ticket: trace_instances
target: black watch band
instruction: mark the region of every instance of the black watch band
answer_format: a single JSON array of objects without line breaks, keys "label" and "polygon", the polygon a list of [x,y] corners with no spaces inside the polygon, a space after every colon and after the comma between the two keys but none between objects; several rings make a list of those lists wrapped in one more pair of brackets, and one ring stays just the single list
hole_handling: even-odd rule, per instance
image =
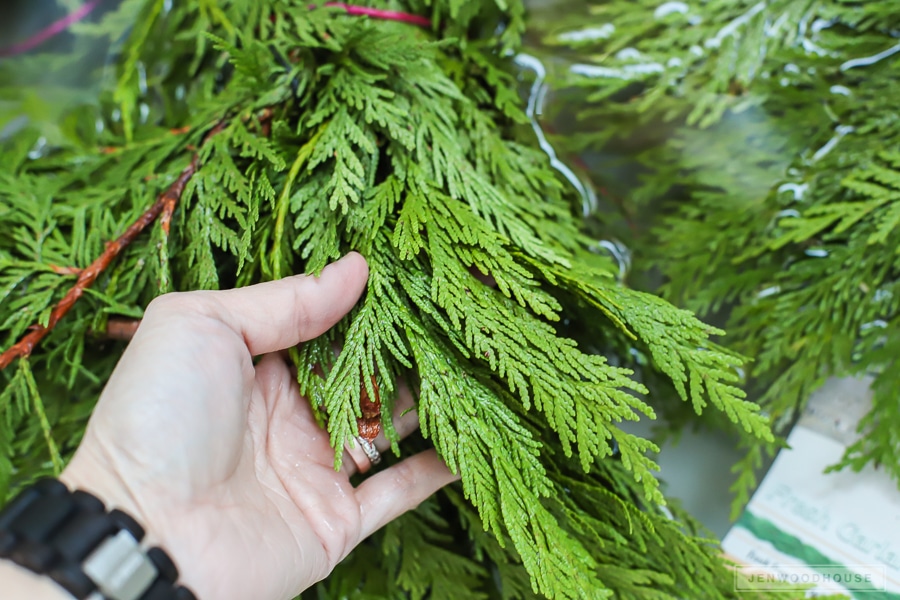
[{"label": "black watch band", "polygon": [[177,585],[178,571],[166,552],[157,547],[144,550],[140,544],[145,532],[135,520],[120,510],[106,511],[104,503],[94,496],[81,490],[72,492],[61,482],[55,479],[42,479],[24,490],[0,512],[0,559],[8,559],[33,572],[48,576],[79,600],[197,600],[187,588]]}]

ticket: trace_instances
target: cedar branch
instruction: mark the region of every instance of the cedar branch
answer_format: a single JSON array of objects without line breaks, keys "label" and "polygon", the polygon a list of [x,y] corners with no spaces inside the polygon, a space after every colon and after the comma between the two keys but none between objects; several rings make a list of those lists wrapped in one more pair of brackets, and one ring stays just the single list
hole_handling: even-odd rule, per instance
[{"label": "cedar branch", "polygon": [[103,336],[105,339],[121,341],[130,341],[134,336],[141,322],[140,319],[109,318],[107,322],[106,330]]},{"label": "cedar branch", "polygon": [[[177,178],[136,221],[132,223],[120,237],[108,243],[102,254],[78,274],[77,280],[74,285],[51,311],[47,325],[34,324],[22,339],[0,355],[0,370],[4,369],[16,359],[30,356],[35,346],[54,328],[61,318],[67,314],[84,292],[111,263],[144,229],[162,215],[160,219],[163,230],[168,234],[172,214],[184,191],[187,184],[199,166],[199,150],[193,154],[190,164],[185,167]],[[219,121],[204,138],[203,144],[225,127],[225,121]]]}]

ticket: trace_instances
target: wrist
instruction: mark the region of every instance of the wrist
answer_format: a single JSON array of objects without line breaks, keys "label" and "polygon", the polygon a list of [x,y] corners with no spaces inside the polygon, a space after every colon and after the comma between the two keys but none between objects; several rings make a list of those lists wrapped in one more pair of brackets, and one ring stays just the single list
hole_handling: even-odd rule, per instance
[{"label": "wrist", "polygon": [[196,599],[190,590],[184,588],[176,565],[156,534],[148,535],[145,525],[137,519],[146,514],[122,480],[112,477],[108,471],[93,469],[82,471],[80,461],[57,480],[45,479],[25,489],[0,512],[0,535],[3,561],[2,588],[16,590],[12,598],[108,598],[133,600]]},{"label": "wrist", "polygon": [[130,482],[127,477],[121,476],[112,461],[87,450],[83,444],[58,478],[71,490],[81,489],[94,495],[104,503],[109,510],[118,509],[132,517],[145,531],[143,546],[163,548],[180,572],[180,583],[197,592],[206,589],[205,582],[198,580],[199,574],[190,562],[194,552],[189,546],[190,540],[183,524],[178,523],[170,499],[165,496],[165,490],[156,488],[156,482]]},{"label": "wrist", "polygon": [[72,596],[65,590],[50,578],[36,574],[8,560],[0,560],[0,586],[3,590],[3,597],[15,600],[21,599],[38,600],[71,600]]},{"label": "wrist", "polygon": [[147,503],[138,499],[138,495],[116,472],[111,466],[79,451],[73,459],[60,475],[59,479],[70,491],[83,490],[95,496],[104,503],[108,510],[118,509],[130,516],[141,525],[145,532],[145,542],[150,545],[161,545],[162,541],[159,531],[166,528],[162,523],[157,510],[148,511],[145,507]]}]

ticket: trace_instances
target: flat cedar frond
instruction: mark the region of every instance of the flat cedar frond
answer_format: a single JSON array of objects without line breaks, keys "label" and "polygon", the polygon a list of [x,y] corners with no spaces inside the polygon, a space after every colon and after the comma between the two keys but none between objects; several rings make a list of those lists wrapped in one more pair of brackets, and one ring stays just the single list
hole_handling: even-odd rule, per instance
[{"label": "flat cedar frond", "polygon": [[[126,0],[94,23],[77,26],[78,39],[108,48],[117,74],[90,102],[72,91],[75,108],[50,107],[0,141],[6,171],[0,175],[0,340],[7,349],[34,323],[44,323],[86,266],[142,214],[181,183],[179,197],[109,264],[30,356],[0,374],[0,494],[59,467],[74,452],[88,413],[123,346],[107,338],[109,317],[138,318],[151,299],[167,291],[226,288],[320,269],[352,249],[364,254],[370,266],[369,288],[358,306],[332,332],[290,351],[301,387],[340,457],[344,443],[357,434],[361,398],[380,390],[382,415],[388,420],[403,376],[416,392],[422,439],[400,442],[387,420],[383,425],[397,452],[431,443],[462,481],[368,542],[315,591],[325,597],[412,598],[625,598],[734,597],[731,580],[714,544],[699,536],[690,517],[668,518],[655,472],[655,443],[620,430],[620,422],[656,417],[647,389],[625,362],[632,353],[649,357],[649,369],[667,379],[692,410],[715,409],[752,438],[771,440],[766,421],[739,389],[741,357],[711,341],[722,333],[660,298],[625,287],[612,263],[593,253],[569,182],[553,168],[527,124],[513,60],[524,29],[524,4],[478,0],[410,1],[390,4],[431,20],[432,28],[352,16],[339,7],[311,8],[298,0],[240,0],[166,3],[159,0]],[[855,180],[893,191],[895,159],[887,156]],[[587,345],[567,334],[575,304],[598,339]],[[873,232],[875,244],[897,219],[888,208]],[[723,110],[716,101],[695,116],[704,121]],[[19,104],[42,89],[34,82],[34,94],[9,93]],[[3,106],[0,128],[16,114]],[[49,55],[47,65],[66,64],[62,57]],[[889,207],[891,191],[876,199]]]},{"label": "flat cedar frond", "polygon": [[[880,465],[900,481],[897,452],[900,434],[887,389],[894,389],[894,356],[884,351],[900,333],[897,247],[900,222],[900,123],[896,120],[897,40],[889,32],[900,23],[898,4],[884,1],[856,5],[838,0],[686,3],[629,2],[613,0],[588,7],[589,24],[583,8],[543,26],[544,42],[574,58],[570,68],[557,71],[556,87],[571,90],[565,110],[577,113],[580,129],[574,136],[559,136],[557,148],[589,149],[620,169],[627,165],[640,174],[635,187],[611,190],[636,235],[622,234],[638,255],[646,256],[642,272],[663,274],[660,290],[668,299],[728,323],[727,347],[751,358],[746,373],[760,405],[783,433],[809,397],[828,377],[867,373],[876,375],[874,408],[861,424],[863,439],[849,449],[840,466]],[[681,371],[678,362],[699,360],[697,349],[675,348],[657,340],[648,353],[654,365],[669,375],[683,399],[692,368]],[[719,381],[707,389],[710,398],[734,396],[727,374],[738,364],[723,356],[718,367]],[[750,431],[756,431],[754,408],[732,400],[723,410]],[[746,470],[764,451],[754,446],[741,469],[741,500],[756,479]]]}]

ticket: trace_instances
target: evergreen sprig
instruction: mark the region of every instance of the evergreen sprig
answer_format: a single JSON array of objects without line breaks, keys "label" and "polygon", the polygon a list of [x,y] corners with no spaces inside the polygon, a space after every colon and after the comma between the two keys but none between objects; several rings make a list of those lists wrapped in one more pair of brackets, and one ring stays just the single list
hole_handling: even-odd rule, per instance
[{"label": "evergreen sprig", "polygon": [[733,597],[731,578],[713,544],[697,536],[689,517],[670,520],[655,476],[654,443],[620,430],[619,422],[655,416],[631,370],[562,333],[570,304],[586,307],[594,328],[647,355],[697,411],[710,404],[755,437],[768,438],[766,423],[735,386],[740,358],[709,341],[718,331],[658,298],[628,289],[615,279],[615,266],[591,251],[568,185],[534,142],[515,90],[514,53],[523,30],[523,4],[458,0],[391,4],[433,19],[433,30],[350,16],[337,7],[312,10],[294,0],[230,0],[173,3],[128,0],[95,23],[78,27],[79,36],[112,46],[116,77],[102,83],[98,101],[33,118],[1,143],[6,173],[0,176],[0,214],[10,235],[0,238],[0,339],[6,348],[42,318],[73,282],[64,268],[86,265],[197,159],[168,229],[155,227],[125,249],[26,362],[3,374],[0,485],[16,487],[67,459],[122,345],[104,337],[108,316],[138,317],[152,298],[167,291],[229,287],[320,269],[352,248],[365,255],[371,268],[367,292],[358,307],[330,333],[291,352],[302,391],[327,429],[339,463],[343,446],[357,431],[361,396],[379,387],[387,435],[401,449],[389,421],[401,376],[416,392],[422,434],[463,482],[379,536],[382,545],[359,550],[374,565],[387,565],[395,580],[376,575],[353,557],[320,590],[325,597],[441,597],[437,587],[458,576],[474,597],[600,598],[615,594],[678,598],[685,586],[713,598]]},{"label": "evergreen sprig", "polygon": [[[848,450],[840,466],[882,465],[899,481],[895,359],[888,349],[897,334],[897,238],[900,165],[896,150],[900,135],[893,99],[900,51],[894,32],[900,20],[896,3],[878,2],[748,0],[737,2],[605,2],[588,6],[589,26],[577,10],[544,29],[543,41],[571,59],[567,69],[557,69],[555,85],[568,93],[567,111],[578,113],[579,133],[552,139],[575,152],[589,147],[603,162],[596,172],[613,174],[632,168],[628,189],[610,180],[610,195],[631,227],[619,231],[645,260],[643,274],[658,269],[665,277],[660,289],[665,297],[711,318],[728,320],[729,348],[752,358],[747,373],[754,397],[784,433],[811,393],[830,376],[874,374],[874,408],[860,424],[861,440]],[[756,482],[749,468],[760,460],[764,448],[751,446],[740,477],[739,502]]]}]

